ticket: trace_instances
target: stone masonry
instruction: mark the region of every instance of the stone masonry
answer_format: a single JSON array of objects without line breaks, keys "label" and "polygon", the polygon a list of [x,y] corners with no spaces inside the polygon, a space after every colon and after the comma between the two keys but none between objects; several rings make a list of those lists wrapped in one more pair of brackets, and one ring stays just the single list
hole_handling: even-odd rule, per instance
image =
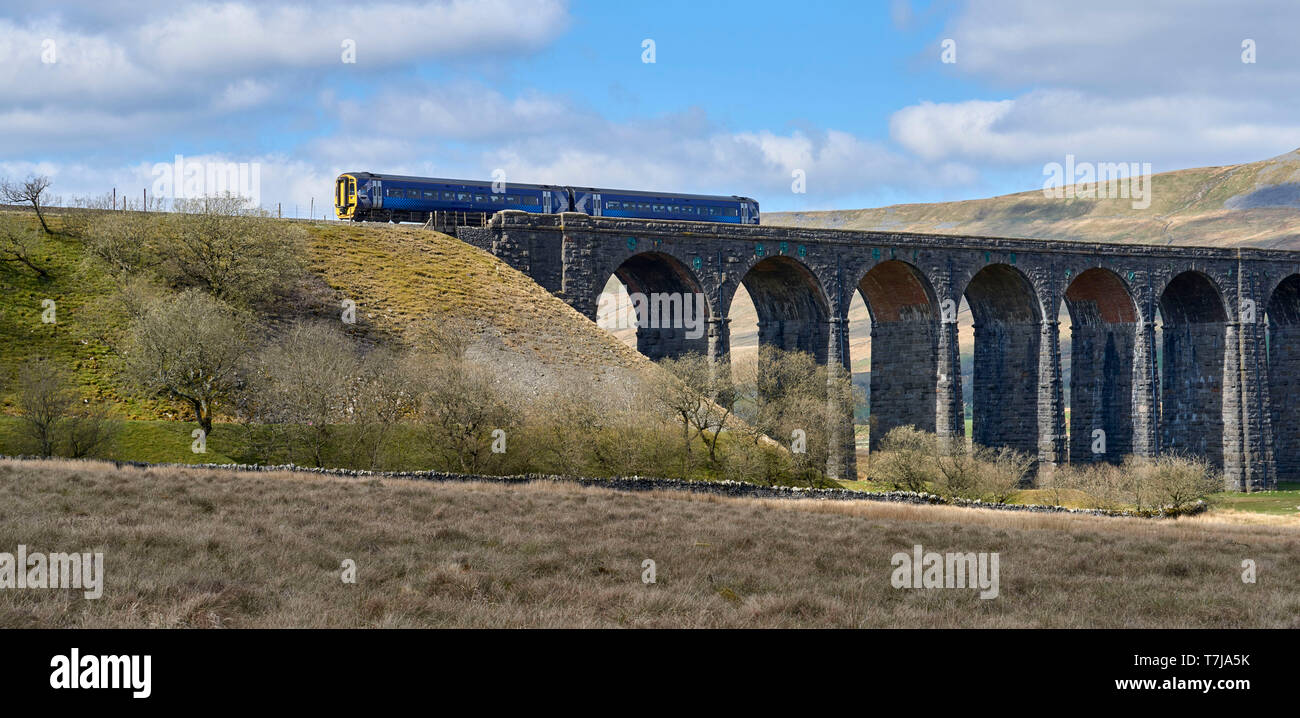
[{"label": "stone masonry", "polygon": [[[1193,452],[1221,469],[1229,488],[1261,490],[1300,476],[1300,419],[1291,408],[1300,397],[1300,253],[1270,250],[1153,246],[605,218],[576,213],[546,215],[509,211],[496,214],[486,228],[461,229],[461,238],[497,255],[593,320],[607,278],[617,275],[632,291],[703,293],[708,315],[706,336],[693,339],[674,329],[640,330],[637,347],[653,360],[699,350],[720,362],[729,357],[729,309],[737,287],[744,284],[757,309],[760,344],[800,350],[849,370],[847,306],[860,291],[872,317],[871,434],[873,441],[894,426],[916,425],[952,442],[965,434],[957,337],[957,307],[965,297],[975,325],[973,439],[980,444],[1025,449],[1043,464],[1121,460],[1127,454],[1150,456],[1166,451]],[[851,407],[844,407],[830,432],[835,441],[827,471],[833,477],[856,477]],[[1058,316],[1064,304],[1071,319],[1071,414],[1067,433]]]}]

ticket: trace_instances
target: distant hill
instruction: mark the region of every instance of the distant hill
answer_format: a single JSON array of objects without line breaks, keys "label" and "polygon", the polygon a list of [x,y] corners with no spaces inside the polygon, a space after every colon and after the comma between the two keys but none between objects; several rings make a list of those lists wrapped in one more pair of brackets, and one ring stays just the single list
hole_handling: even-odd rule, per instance
[{"label": "distant hill", "polygon": [[919,232],[1128,243],[1300,249],[1300,149],[1266,160],[1239,165],[1181,170],[1151,175],[1151,204],[1145,209],[1134,208],[1132,199],[1047,198],[1041,189],[984,199],[941,203],[896,205],[871,209],[806,212],[764,212],[765,225]]}]

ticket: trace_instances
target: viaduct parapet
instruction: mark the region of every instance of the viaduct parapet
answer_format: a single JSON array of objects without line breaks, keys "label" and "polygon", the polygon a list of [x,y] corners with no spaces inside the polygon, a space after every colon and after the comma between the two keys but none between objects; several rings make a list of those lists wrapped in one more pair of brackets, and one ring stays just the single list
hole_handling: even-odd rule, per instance
[{"label": "viaduct parapet", "polygon": [[[936,432],[944,442],[966,436],[956,311],[965,297],[974,325],[972,432],[976,444],[1023,449],[1045,464],[1117,461],[1129,453],[1148,457],[1170,450],[1198,455],[1221,470],[1230,489],[1261,490],[1300,476],[1300,414],[1293,410],[1300,398],[1300,252],[1096,243],[606,218],[576,213],[545,215],[508,211],[496,214],[485,229],[461,229],[461,238],[494,253],[594,321],[600,296],[610,276],[616,276],[633,292],[703,293],[708,314],[706,335],[692,339],[682,328],[638,329],[637,348],[653,360],[698,351],[721,363],[729,359],[729,313],[737,288],[744,284],[757,310],[760,345],[800,350],[849,371],[848,308],[854,292],[860,292],[871,316],[872,362],[870,377],[871,442],[895,426],[912,425]],[[828,473],[835,478],[856,477],[851,406],[835,424]],[[1071,320],[1069,430],[1067,434],[1059,314],[1063,303]],[[1096,452],[1098,429],[1105,438],[1104,451]]]}]

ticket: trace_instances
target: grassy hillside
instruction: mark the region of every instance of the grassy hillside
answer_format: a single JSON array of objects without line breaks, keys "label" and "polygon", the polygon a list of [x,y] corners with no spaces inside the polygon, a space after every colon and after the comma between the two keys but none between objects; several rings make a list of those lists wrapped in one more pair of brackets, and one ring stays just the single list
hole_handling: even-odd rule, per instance
[{"label": "grassy hillside", "polygon": [[[372,343],[403,343],[420,320],[433,315],[460,318],[475,328],[468,353],[481,362],[492,364],[525,386],[536,385],[564,376],[596,391],[622,392],[650,362],[598,328],[522,274],[483,251],[444,235],[413,227],[299,221],[306,230],[309,273],[298,303],[278,309],[278,320],[338,315],[344,298],[357,302],[357,334]],[[85,399],[110,402],[121,418],[166,419],[184,416],[181,407],[133,396],[116,380],[110,349],[95,338],[98,322],[118,321],[102,308],[116,290],[103,268],[85,255],[78,239],[61,234],[43,239],[36,261],[51,274],[48,279],[13,265],[0,266],[0,412],[15,412],[13,378],[18,363],[29,357],[45,357],[73,369]],[[36,228],[35,216],[24,212],[0,211],[0,223],[20,231]],[[47,324],[41,321],[42,299],[55,300],[57,323]],[[57,230],[63,217],[56,214],[51,221]]]},{"label": "grassy hillside", "polygon": [[486,252],[448,236],[416,227],[315,222],[309,224],[312,270],[340,300],[350,298],[357,302],[358,322],[370,322],[381,334],[405,340],[420,320],[433,312],[462,319],[477,328],[468,353],[476,360],[493,365],[526,388],[538,388],[559,380],[574,382],[594,393],[621,394],[641,378],[638,373],[654,366],[646,358],[602,330],[526,276]]},{"label": "grassy hillside", "polygon": [[[1152,521],[875,503],[737,499],[673,493],[624,493],[565,485],[438,484],[390,479],[366,481],[288,473],[258,475],[191,469],[115,469],[109,464],[0,462],[0,545],[105,552],[106,577],[102,599],[89,601],[70,591],[0,591],[0,627],[974,627],[1300,627],[1300,533],[1294,525],[1218,523],[1211,518]],[[890,556],[917,544],[934,551],[997,552],[1000,557],[999,596],[985,601],[969,590],[913,591],[892,588]],[[1240,581],[1242,559],[1254,559],[1262,579],[1255,585]],[[340,581],[343,560],[356,561],[357,583]],[[642,583],[643,559],[656,561],[656,583]]]},{"label": "grassy hillside", "polygon": [[1134,209],[1132,199],[1060,199],[1045,197],[1041,190],[961,202],[897,205],[871,209],[813,212],[763,213],[763,223],[774,225],[982,235],[1124,243],[1300,249],[1300,149],[1268,160],[1231,166],[1188,169],[1152,175],[1150,207]]},{"label": "grassy hillside", "polygon": [[[112,295],[113,286],[101,268],[84,260],[80,242],[62,234],[42,239],[41,250],[34,255],[35,263],[50,273],[48,279],[12,263],[0,265],[0,408],[6,414],[14,411],[13,378],[18,363],[30,357],[44,357],[74,370],[84,398],[114,402],[123,416],[146,416],[163,418],[169,408],[132,399],[117,387],[108,359],[108,349],[103,344],[87,338],[94,325],[95,299]],[[0,224],[16,232],[34,231],[39,226],[34,215],[24,212],[0,211]],[[42,323],[43,303],[48,298],[55,302],[55,323]],[[62,217],[51,217],[52,226],[59,227]]]}]

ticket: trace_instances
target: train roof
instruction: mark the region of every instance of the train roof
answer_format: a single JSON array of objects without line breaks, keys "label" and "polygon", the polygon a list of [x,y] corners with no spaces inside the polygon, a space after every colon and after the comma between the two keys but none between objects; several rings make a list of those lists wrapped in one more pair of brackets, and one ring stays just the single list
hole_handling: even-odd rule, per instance
[{"label": "train roof", "polygon": [[[507,187],[520,187],[534,189],[561,189],[568,188],[581,191],[644,197],[665,197],[700,200],[737,200],[754,202],[751,198],[736,195],[728,196],[644,191],[586,187],[570,185],[554,185],[507,182]],[[422,177],[361,172],[346,172],[342,174],[373,178],[381,180],[392,180],[410,182],[426,182],[430,183],[475,185],[490,184],[490,181]]]}]

